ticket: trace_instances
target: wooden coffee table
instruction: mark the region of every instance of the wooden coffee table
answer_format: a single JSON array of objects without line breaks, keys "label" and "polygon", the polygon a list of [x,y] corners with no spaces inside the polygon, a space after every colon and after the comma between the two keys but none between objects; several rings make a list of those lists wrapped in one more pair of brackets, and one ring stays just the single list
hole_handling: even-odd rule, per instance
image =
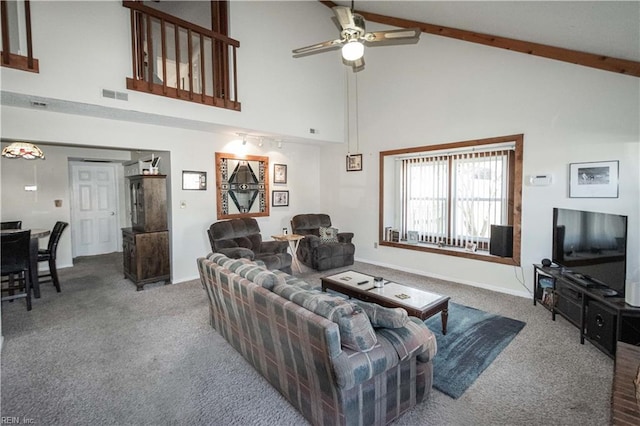
[{"label": "wooden coffee table", "polygon": [[450,297],[414,288],[387,280],[383,280],[384,286],[380,288],[373,287],[373,276],[350,270],[321,278],[322,291],[332,290],[357,299],[378,304],[386,307],[395,308],[399,307],[405,309],[410,316],[414,316],[424,320],[440,312],[442,325],[442,334],[446,335],[448,315],[448,304]]}]

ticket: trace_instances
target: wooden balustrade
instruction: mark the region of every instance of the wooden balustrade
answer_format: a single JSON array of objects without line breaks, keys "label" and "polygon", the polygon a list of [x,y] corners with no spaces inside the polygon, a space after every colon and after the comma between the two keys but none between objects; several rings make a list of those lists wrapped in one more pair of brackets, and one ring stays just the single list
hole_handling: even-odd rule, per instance
[{"label": "wooden balustrade", "polygon": [[241,43],[222,34],[194,24],[144,5],[135,1],[123,1],[123,5],[131,10],[133,78],[127,78],[127,88],[133,90],[239,111],[241,107],[238,96],[236,51]]},{"label": "wooden balustrade", "polygon": [[[2,28],[2,51],[0,54],[0,65],[6,67],[18,69],[38,73],[39,71],[39,61],[33,57],[33,52],[31,30],[30,7],[30,0],[23,0],[24,10],[24,22],[16,22],[10,23],[9,18],[7,1],[0,1],[0,21]],[[26,38],[27,57],[18,53],[11,52],[11,33],[10,28],[13,26],[18,29],[24,26],[24,30]],[[19,7],[19,3],[16,3],[16,7]]]}]

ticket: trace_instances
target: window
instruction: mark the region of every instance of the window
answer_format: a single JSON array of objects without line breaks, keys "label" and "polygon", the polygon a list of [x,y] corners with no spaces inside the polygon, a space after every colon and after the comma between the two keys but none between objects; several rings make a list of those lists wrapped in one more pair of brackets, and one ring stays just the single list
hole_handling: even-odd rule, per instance
[{"label": "window", "polygon": [[510,136],[393,151],[381,152],[381,171],[382,175],[381,196],[381,243],[392,245],[406,245],[413,249],[479,258],[488,257],[491,225],[512,225],[514,229],[514,256],[510,260],[519,263],[521,170],[522,162],[522,135]]},{"label": "window", "polygon": [[39,65],[38,60],[33,57],[31,30],[30,5],[29,0],[8,1],[2,0],[0,3],[0,21],[2,40],[2,50],[0,62],[1,66],[39,73]]}]

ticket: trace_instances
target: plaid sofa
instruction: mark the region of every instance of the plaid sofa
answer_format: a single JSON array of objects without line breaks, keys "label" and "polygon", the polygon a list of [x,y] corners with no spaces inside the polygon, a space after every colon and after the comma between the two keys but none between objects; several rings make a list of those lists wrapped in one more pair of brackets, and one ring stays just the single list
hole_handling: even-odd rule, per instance
[{"label": "plaid sofa", "polygon": [[[380,325],[380,320],[398,313],[376,305],[361,307],[342,298],[321,292],[302,280],[280,271],[271,271],[246,259],[230,259],[218,252],[197,260],[201,280],[210,302],[211,325],[311,423],[317,425],[370,425],[387,424],[429,396],[432,384],[432,360],[436,352],[436,338],[420,319],[405,316],[405,320],[389,329]],[[387,310],[372,315],[371,308]],[[368,317],[377,318],[372,325]]]}]

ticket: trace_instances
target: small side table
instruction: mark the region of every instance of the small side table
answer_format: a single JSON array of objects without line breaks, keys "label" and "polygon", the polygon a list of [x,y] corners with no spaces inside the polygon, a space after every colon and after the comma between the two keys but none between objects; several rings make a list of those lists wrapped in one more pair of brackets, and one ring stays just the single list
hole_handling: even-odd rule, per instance
[{"label": "small side table", "polygon": [[292,263],[297,267],[298,272],[302,272],[301,268],[298,262],[297,255],[297,251],[299,243],[304,237],[303,235],[295,234],[280,234],[278,235],[272,235],[272,239],[279,241],[287,241],[289,244],[289,248],[291,252],[292,256]]}]

